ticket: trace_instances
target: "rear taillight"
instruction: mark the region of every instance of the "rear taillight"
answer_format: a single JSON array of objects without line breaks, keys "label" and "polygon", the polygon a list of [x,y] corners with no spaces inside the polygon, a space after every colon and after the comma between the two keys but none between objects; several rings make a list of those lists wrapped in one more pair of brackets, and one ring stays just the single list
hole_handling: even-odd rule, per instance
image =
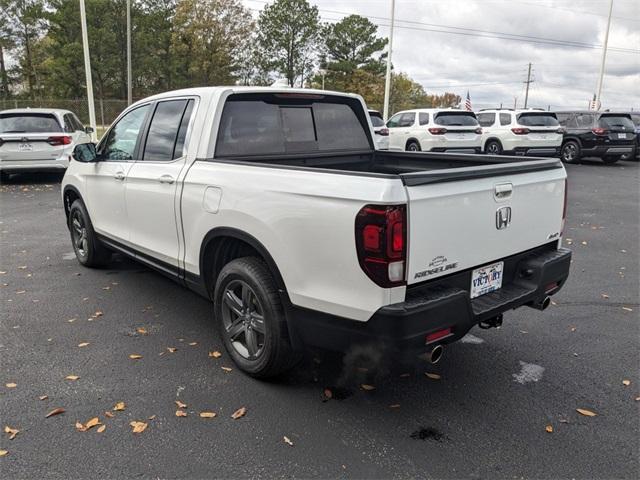
[{"label": "rear taillight", "polygon": [[382,136],[387,136],[389,135],[389,131],[388,128],[384,127],[386,128],[382,128],[376,132],[378,134]]},{"label": "rear taillight", "polygon": [[370,279],[380,286],[386,288],[405,285],[406,235],[406,205],[387,206],[383,205],[366,205],[357,214],[355,224],[356,248],[360,266]]},{"label": "rear taillight", "polygon": [[447,130],[446,128],[428,128],[429,133],[430,133],[433,135],[441,135],[446,134]]},{"label": "rear taillight", "polygon": [[479,127],[475,129],[475,133],[478,134],[482,134],[483,131],[481,127]]},{"label": "rear taillight", "polygon": [[53,146],[70,145],[73,139],[69,136],[49,136],[46,142]]},{"label": "rear taillight", "polygon": [[511,128],[511,130],[514,134],[519,135],[524,135],[529,133],[530,132],[528,128],[516,127],[515,128]]},{"label": "rear taillight", "polygon": [[595,127],[597,128],[592,128],[592,133],[593,133],[598,136],[602,136],[607,135],[608,132],[606,128],[605,128]]}]

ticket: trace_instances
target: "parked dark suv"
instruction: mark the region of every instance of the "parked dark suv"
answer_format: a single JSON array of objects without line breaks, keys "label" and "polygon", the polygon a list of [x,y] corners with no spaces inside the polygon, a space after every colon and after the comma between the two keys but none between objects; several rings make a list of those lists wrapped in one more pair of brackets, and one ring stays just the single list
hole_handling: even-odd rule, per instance
[{"label": "parked dark suv", "polygon": [[636,149],[635,156],[632,154],[627,154],[623,155],[622,160],[631,160],[640,161],[640,112],[636,111],[631,111],[633,112],[629,112],[631,119],[635,126],[636,138]]},{"label": "parked dark suv", "polygon": [[628,113],[584,111],[569,111],[567,112],[555,112],[559,122],[565,129],[561,151],[561,160],[566,163],[578,163],[582,157],[599,157],[606,163],[614,163],[626,154],[634,155],[636,146],[636,138],[635,127]]}]

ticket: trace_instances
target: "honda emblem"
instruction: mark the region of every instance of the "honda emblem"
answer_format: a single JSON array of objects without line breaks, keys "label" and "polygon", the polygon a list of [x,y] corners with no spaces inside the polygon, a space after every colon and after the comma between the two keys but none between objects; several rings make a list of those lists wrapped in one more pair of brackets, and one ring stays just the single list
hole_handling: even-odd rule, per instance
[{"label": "honda emblem", "polygon": [[498,230],[505,229],[510,225],[511,221],[511,207],[506,206],[499,208],[496,212],[496,227]]}]

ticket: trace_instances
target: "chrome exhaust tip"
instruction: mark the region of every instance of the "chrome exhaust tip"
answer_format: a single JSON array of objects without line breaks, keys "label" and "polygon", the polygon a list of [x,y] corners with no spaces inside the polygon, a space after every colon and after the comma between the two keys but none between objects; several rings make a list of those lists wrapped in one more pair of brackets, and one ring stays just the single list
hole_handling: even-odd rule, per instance
[{"label": "chrome exhaust tip", "polygon": [[548,308],[551,303],[551,299],[550,295],[545,297],[540,301],[532,302],[531,304],[527,304],[533,308],[543,311]]},{"label": "chrome exhaust tip", "polygon": [[431,351],[428,355],[428,359],[430,363],[435,364],[439,362],[442,357],[444,349],[442,345],[436,345]]}]

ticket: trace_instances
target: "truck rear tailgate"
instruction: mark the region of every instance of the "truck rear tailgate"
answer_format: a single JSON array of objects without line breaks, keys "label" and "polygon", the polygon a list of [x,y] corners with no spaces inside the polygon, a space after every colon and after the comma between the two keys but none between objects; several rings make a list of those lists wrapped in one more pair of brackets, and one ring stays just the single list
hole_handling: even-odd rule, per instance
[{"label": "truck rear tailgate", "polygon": [[560,238],[562,230],[566,173],[560,163],[554,160],[533,160],[529,161],[500,165],[402,175],[408,197],[408,255],[407,284],[423,282],[462,270],[482,266]]}]

